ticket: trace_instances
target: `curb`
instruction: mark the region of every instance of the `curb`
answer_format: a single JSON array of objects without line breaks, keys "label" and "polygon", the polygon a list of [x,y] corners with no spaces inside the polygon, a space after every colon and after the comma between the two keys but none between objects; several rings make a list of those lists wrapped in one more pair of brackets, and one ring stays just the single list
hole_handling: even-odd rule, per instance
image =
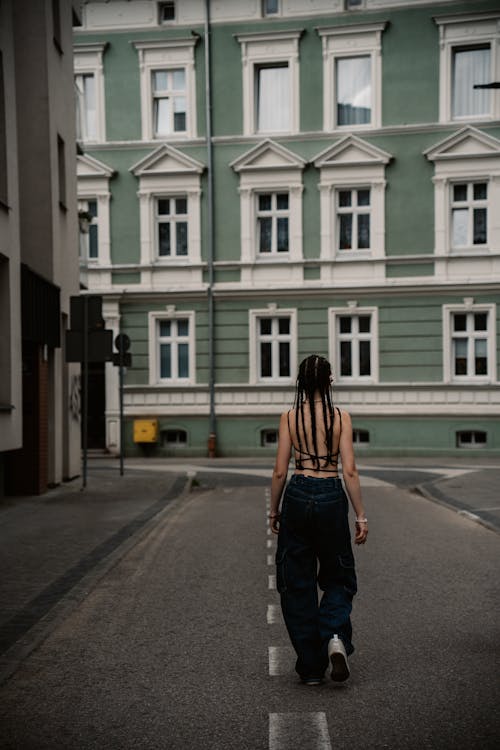
[{"label": "curb", "polygon": [[472,512],[471,510],[465,507],[458,502],[441,492],[437,487],[433,487],[433,493],[424,485],[417,485],[410,488],[410,491],[421,496],[430,501],[447,508],[455,512],[459,515],[482,526],[487,529],[497,534],[500,534],[500,529],[494,524]]},{"label": "curb", "polygon": [[[163,506],[152,512],[150,516],[131,533],[78,580],[53,604],[49,606],[47,612],[7,648],[0,656],[0,685],[8,681],[30,654],[36,650],[49,636],[57,626],[71,614],[87,597],[111,569],[148,534],[163,518],[171,513],[189,496],[193,485],[194,476],[188,476],[180,493],[169,497],[169,492],[163,499]],[[111,537],[111,539],[122,532],[124,527]],[[172,494],[175,490],[175,485],[169,490]]]}]

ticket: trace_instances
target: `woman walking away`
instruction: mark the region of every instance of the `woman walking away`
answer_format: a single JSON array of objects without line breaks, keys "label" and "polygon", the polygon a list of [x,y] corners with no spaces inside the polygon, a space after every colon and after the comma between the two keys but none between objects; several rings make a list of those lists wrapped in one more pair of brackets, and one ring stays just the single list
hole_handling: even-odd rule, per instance
[{"label": "woman walking away", "polygon": [[[348,502],[338,472],[338,461],[340,455],[344,480],[356,517],[355,544],[364,544],[367,538],[368,526],[362,502],[359,479],[353,452],[351,419],[348,413],[333,405],[331,393],[332,377],[330,363],[324,358],[313,354],[301,362],[299,369],[294,408],[281,416],[276,462],[272,477],[270,523],[272,532],[278,535],[276,559],[278,588],[284,620],[293,646],[297,654],[296,670],[304,684],[313,685],[321,684],[327,666],[331,664],[331,680],[344,682],[349,676],[348,656],[353,652],[351,620],[352,599],[357,589],[348,518]],[[286,487],[280,514],[279,505],[285,483],[292,449],[295,460],[295,471]],[[317,583],[324,593],[318,605]]]}]

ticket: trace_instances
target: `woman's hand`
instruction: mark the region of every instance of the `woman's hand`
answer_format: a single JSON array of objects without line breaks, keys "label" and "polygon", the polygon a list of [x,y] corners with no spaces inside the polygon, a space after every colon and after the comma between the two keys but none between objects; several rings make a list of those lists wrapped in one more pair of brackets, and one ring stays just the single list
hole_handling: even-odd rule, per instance
[{"label": "woman's hand", "polygon": [[279,532],[280,514],[281,513],[277,512],[275,513],[271,513],[269,516],[269,521],[271,530],[273,534],[278,534]]},{"label": "woman's hand", "polygon": [[368,522],[366,518],[360,518],[355,520],[355,544],[365,544],[368,534]]}]

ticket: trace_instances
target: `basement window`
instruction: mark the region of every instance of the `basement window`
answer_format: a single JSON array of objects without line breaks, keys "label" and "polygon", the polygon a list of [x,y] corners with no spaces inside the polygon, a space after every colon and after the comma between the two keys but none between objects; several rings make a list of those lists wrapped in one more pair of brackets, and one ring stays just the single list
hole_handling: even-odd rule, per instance
[{"label": "basement window", "polygon": [[458,431],[456,434],[456,442],[457,448],[465,448],[478,449],[486,446],[487,442],[487,434],[485,431],[475,430],[469,430],[465,431]]},{"label": "basement window", "polygon": [[362,429],[353,429],[353,443],[358,444],[368,444],[370,441],[370,435],[368,430]]},{"label": "basement window", "polygon": [[179,446],[187,444],[187,431],[180,429],[169,429],[161,432],[162,444],[169,446]]},{"label": "basement window", "polygon": [[278,442],[278,430],[274,429],[265,429],[261,431],[261,447],[276,447]]}]

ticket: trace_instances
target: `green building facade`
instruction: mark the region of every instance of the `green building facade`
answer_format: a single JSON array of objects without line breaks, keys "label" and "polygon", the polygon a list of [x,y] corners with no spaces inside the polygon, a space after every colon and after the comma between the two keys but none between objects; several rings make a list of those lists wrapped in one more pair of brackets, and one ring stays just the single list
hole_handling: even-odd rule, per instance
[{"label": "green building facade", "polygon": [[[106,326],[131,337],[132,364],[125,377],[126,452],[131,455],[206,455],[210,433],[216,433],[216,455],[268,455],[275,447],[278,416],[292,405],[297,363],[312,352],[329,357],[334,369],[336,401],[351,413],[359,449],[366,454],[466,453],[479,448],[492,455],[500,451],[499,326],[500,280],[500,92],[494,88],[473,88],[500,81],[500,13],[496,2],[363,1],[233,0],[206,3],[202,0],[167,2],[117,2],[86,2],[82,27],[75,31],[75,77],[81,153],[78,166],[80,209],[91,225],[81,237],[81,278],[90,293],[103,295]],[[113,452],[119,449],[117,368],[90,374],[105,406],[104,421],[96,420],[92,440]],[[155,442],[134,442],[134,421],[157,420],[158,434]]]}]

